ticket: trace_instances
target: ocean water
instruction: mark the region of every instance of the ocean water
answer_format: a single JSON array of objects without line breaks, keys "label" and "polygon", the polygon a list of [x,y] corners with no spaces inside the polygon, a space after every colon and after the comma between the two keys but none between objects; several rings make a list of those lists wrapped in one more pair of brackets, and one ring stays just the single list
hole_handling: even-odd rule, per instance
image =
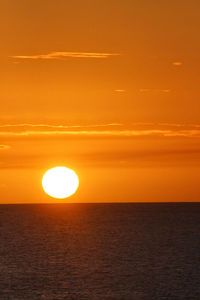
[{"label": "ocean water", "polygon": [[200,299],[200,204],[190,203],[192,204],[89,204],[0,205],[0,299],[72,299],[77,300],[86,299],[141,300]]}]

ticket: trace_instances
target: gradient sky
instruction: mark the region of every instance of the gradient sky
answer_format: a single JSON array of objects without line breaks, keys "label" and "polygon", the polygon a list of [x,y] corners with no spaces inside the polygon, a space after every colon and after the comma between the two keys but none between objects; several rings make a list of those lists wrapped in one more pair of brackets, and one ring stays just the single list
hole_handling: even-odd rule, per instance
[{"label": "gradient sky", "polygon": [[1,38],[0,61],[0,97],[1,101],[0,120],[0,185],[1,203],[23,203],[50,202],[57,201],[44,194],[41,185],[42,174],[49,168],[59,165],[69,166],[77,172],[80,178],[80,188],[74,196],[63,201],[82,202],[104,202],[199,201],[200,197],[199,183],[200,179],[200,37],[200,2],[196,0],[187,1],[103,0],[69,0],[7,0],[0,3],[0,34]]}]

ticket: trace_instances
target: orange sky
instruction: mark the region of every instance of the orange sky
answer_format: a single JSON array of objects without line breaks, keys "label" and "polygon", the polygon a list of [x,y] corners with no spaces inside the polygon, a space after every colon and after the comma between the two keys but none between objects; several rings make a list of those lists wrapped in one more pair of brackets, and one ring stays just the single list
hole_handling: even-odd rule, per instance
[{"label": "orange sky", "polygon": [[51,202],[55,200],[44,194],[41,185],[41,177],[48,168],[58,165],[65,165],[74,169],[80,176],[80,187],[77,193],[66,201],[80,202],[179,201],[199,201],[200,197],[199,181],[200,177],[200,119],[199,115],[200,107],[200,59],[199,54],[200,46],[199,21],[200,1],[172,1],[116,0],[105,1],[89,0],[84,1],[46,0],[8,0],[1,3],[0,18],[1,47],[0,52],[0,87],[1,111],[0,120],[0,185],[1,203],[14,203]]}]

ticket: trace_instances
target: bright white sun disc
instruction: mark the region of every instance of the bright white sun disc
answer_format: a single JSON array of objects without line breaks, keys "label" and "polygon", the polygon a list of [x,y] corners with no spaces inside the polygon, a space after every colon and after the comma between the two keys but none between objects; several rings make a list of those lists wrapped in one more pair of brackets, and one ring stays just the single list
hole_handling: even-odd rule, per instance
[{"label": "bright white sun disc", "polygon": [[69,197],[70,196],[75,193],[79,185],[79,180],[77,174],[72,170],[68,168],[64,167],[55,167],[53,168],[48,170],[44,175],[42,181],[42,185],[45,192],[52,197],[56,198],[60,198],[60,199]]}]

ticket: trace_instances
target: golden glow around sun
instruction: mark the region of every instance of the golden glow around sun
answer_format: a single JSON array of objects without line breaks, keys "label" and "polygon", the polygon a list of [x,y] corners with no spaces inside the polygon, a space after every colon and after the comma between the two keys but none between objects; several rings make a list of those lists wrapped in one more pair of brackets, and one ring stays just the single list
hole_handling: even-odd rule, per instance
[{"label": "golden glow around sun", "polygon": [[68,168],[64,167],[54,167],[56,168],[49,169],[44,175],[42,181],[42,185],[44,190],[48,195],[52,197],[61,199],[66,198],[70,196],[75,193],[79,185],[79,180],[77,174],[72,170]]}]

